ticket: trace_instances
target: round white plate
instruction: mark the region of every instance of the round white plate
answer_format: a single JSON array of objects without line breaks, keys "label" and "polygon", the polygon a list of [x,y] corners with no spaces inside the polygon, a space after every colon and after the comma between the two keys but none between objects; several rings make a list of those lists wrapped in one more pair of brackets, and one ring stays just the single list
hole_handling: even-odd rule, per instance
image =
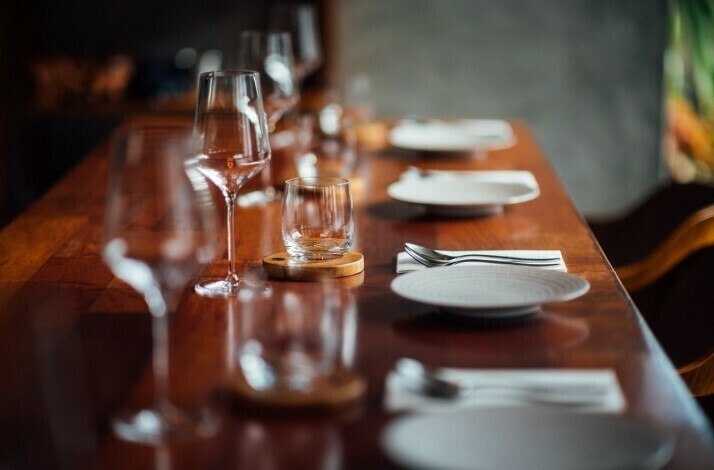
[{"label": "round white plate", "polygon": [[402,202],[422,206],[433,212],[451,215],[475,215],[491,213],[500,211],[505,206],[533,200],[539,195],[539,187],[519,182],[490,182],[460,179],[421,178],[423,179],[406,179],[393,182],[387,189],[388,194],[392,199]]},{"label": "round white plate", "polygon": [[608,414],[575,413],[546,407],[512,407],[508,408],[477,408],[450,413],[415,415],[395,420],[387,426],[382,435],[382,446],[396,462],[409,468],[469,469],[534,470],[572,470],[659,469],[670,460],[675,446],[670,438],[623,416]]},{"label": "round white plate", "polygon": [[389,143],[394,147],[414,151],[470,152],[482,149],[491,150],[506,148],[515,144],[515,137],[512,129],[507,122],[499,120],[479,120],[457,119],[455,120],[430,120],[425,122],[405,121],[391,129],[388,136]]},{"label": "round white plate", "polygon": [[539,306],[546,303],[565,301],[580,297],[589,290],[590,285],[584,278],[565,273],[533,267],[503,265],[483,266],[454,265],[447,267],[438,267],[407,273],[396,277],[391,284],[391,289],[397,294],[407,299],[429,305],[438,306],[455,313],[482,318],[512,318],[529,315],[537,312]]}]

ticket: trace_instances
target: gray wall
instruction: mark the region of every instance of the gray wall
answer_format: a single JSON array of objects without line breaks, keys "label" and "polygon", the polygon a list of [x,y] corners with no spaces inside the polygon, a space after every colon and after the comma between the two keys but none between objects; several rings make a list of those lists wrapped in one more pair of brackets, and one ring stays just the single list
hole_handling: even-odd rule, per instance
[{"label": "gray wall", "polygon": [[666,27],[666,0],[489,0],[336,0],[338,20],[335,62],[343,77],[365,72],[371,78],[377,113],[380,117],[419,116],[509,117],[524,119],[530,126],[579,208],[586,214],[607,214],[625,210],[651,189],[660,175],[662,59]]}]

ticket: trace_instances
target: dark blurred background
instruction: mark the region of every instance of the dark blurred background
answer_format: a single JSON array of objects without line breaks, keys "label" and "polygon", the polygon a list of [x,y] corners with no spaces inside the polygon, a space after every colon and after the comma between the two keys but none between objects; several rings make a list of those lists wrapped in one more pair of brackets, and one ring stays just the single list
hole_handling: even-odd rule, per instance
[{"label": "dark blurred background", "polygon": [[[206,0],[199,2],[187,0],[134,0],[118,2],[102,0],[34,0],[27,2],[2,2],[0,9],[0,130],[0,226],[5,224],[35,200],[104,138],[120,121],[135,113],[176,114],[192,115],[195,78],[200,67],[235,67],[238,37],[242,30],[266,28],[270,9],[289,2],[227,0]],[[321,79],[318,73],[307,81],[307,86],[315,86]],[[313,2],[321,9],[323,2]]]},{"label": "dark blurred background", "polygon": [[[324,55],[323,67],[306,82],[309,88],[361,76],[369,77],[369,91],[376,117],[427,116],[500,117],[524,119],[532,129],[578,206],[586,215],[619,213],[633,205],[661,180],[662,70],[667,24],[667,0],[546,0],[535,2],[524,0],[315,0],[321,24]],[[24,209],[101,140],[120,121],[133,113],[190,113],[195,76],[201,66],[234,64],[238,34],[245,29],[265,27],[270,12],[277,4],[299,2],[230,0],[153,0],[114,2],[103,0],[3,2],[0,11],[0,207],[0,227]]]}]

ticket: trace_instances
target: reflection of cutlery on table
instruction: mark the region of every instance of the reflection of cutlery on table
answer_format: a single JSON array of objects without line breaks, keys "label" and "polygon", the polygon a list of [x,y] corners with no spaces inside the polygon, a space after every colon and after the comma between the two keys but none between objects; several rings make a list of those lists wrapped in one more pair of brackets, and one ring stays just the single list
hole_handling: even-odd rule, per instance
[{"label": "reflection of cutlery on table", "polygon": [[441,376],[438,370],[430,369],[414,359],[402,358],[397,361],[395,369],[403,383],[407,388],[416,393],[431,397],[445,399],[456,399],[464,397],[480,395],[497,396],[502,398],[537,404],[548,404],[568,406],[584,406],[600,404],[607,394],[607,387],[595,384],[504,383],[467,384],[445,379]]},{"label": "reflection of cutlery on table", "polygon": [[405,251],[414,259],[421,264],[428,267],[447,266],[464,262],[475,261],[489,263],[534,266],[555,266],[559,264],[559,258],[555,257],[541,258],[532,258],[500,255],[480,254],[468,254],[456,256],[444,254],[431,249],[410,243],[405,243]]}]

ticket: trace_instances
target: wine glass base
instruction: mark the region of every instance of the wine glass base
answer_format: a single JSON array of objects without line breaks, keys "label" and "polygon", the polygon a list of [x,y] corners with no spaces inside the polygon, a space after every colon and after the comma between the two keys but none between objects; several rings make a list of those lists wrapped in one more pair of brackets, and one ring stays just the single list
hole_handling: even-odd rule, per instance
[{"label": "wine glass base", "polygon": [[219,419],[207,409],[190,410],[180,409],[170,405],[158,409],[144,409],[136,412],[118,416],[112,421],[112,429],[117,437],[126,441],[152,445],[157,445],[173,441],[197,438],[207,438],[216,434],[219,426]]},{"label": "wine glass base", "polygon": [[271,290],[269,285],[261,281],[247,281],[243,279],[231,281],[224,278],[222,279],[213,279],[204,281],[196,284],[194,288],[195,292],[202,296],[208,297],[225,298],[238,296],[243,291],[248,291],[252,294],[269,294]]}]

